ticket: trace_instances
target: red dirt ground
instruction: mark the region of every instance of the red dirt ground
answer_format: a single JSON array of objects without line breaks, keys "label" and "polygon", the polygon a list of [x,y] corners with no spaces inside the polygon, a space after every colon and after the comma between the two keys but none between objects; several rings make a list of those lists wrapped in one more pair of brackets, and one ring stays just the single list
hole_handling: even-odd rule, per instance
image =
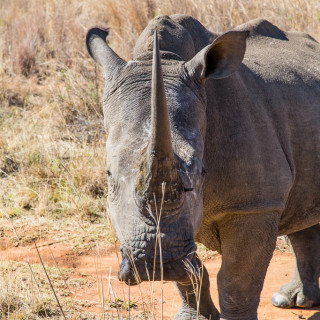
[{"label": "red dirt ground", "polygon": [[[111,266],[111,278],[112,288],[119,298],[123,300],[123,293],[128,300],[128,287],[117,280],[118,263],[116,254],[112,248],[104,249],[99,260],[94,253],[77,255],[66,245],[61,243],[50,246],[60,267],[71,268],[75,271],[69,279],[86,279],[86,285],[81,288],[71,288],[76,300],[93,301],[93,307],[88,307],[88,311],[92,311],[99,315],[99,299],[97,291],[97,268],[102,276],[104,285],[105,299],[113,300],[111,292],[108,298],[108,277]],[[299,319],[320,320],[320,308],[307,309],[279,309],[272,306],[270,302],[273,292],[278,289],[281,285],[289,281],[293,268],[293,255],[287,252],[275,251],[273,258],[269,267],[261,297],[261,301],[258,310],[259,320],[268,320],[272,319],[283,320],[295,320]],[[14,260],[22,262],[26,261],[29,255],[31,263],[39,263],[39,259],[33,247],[21,247],[1,248],[0,253],[0,260]],[[172,283],[163,283],[164,319],[172,319],[179,308],[180,303],[178,294]],[[132,310],[132,314],[141,314],[141,319],[143,319],[143,306],[142,299],[145,303],[145,309],[150,312],[150,301],[151,283],[144,283],[139,286],[131,287],[131,300],[139,305],[137,310]],[[216,276],[221,263],[221,256],[215,256],[204,262],[210,275],[211,287],[211,292],[215,305],[218,306],[218,294],[216,280]],[[154,292],[155,319],[160,319],[160,311],[161,283],[155,283]],[[47,265],[53,266],[48,247],[44,246],[40,248],[43,259]],[[116,309],[113,309],[113,313],[116,317]]]}]

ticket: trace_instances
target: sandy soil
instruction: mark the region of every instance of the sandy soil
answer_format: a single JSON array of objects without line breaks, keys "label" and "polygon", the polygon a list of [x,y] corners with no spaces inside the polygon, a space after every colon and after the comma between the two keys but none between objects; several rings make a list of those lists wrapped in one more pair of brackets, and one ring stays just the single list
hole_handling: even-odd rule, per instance
[{"label": "sandy soil", "polygon": [[[103,280],[104,294],[106,305],[110,304],[114,301],[113,290],[118,298],[127,301],[128,297],[128,287],[117,280],[118,261],[115,251],[111,248],[104,248],[99,258],[94,252],[77,255],[71,250],[69,246],[61,243],[50,246],[60,267],[71,268],[74,270],[68,281],[76,279],[84,279],[85,285],[81,287],[71,287],[74,297],[77,301],[92,302],[92,306],[87,307],[87,312],[88,310],[98,315],[101,310],[97,288],[97,275],[101,275]],[[281,285],[289,281],[293,268],[293,258],[292,254],[287,252],[275,251],[266,278],[258,311],[260,320],[268,320],[272,319],[283,320],[305,319],[314,320],[320,320],[320,308],[314,308],[309,310],[303,309],[279,309],[272,306],[270,300],[274,291],[278,289]],[[137,304],[137,308],[131,311],[132,316],[136,315],[140,319],[144,319],[144,312],[150,315],[153,311],[156,319],[160,319],[161,309],[161,283],[155,283],[154,287],[153,304],[150,303],[151,299],[152,283],[144,283],[139,286],[131,287],[130,300]],[[180,301],[177,291],[172,283],[163,283],[163,309],[164,319],[172,319],[179,308]],[[26,261],[28,255],[31,263],[39,263],[39,259],[33,247],[29,247],[20,247],[2,248],[0,256],[0,259],[22,261]],[[218,294],[216,280],[216,276],[221,264],[221,256],[215,256],[204,262],[210,275],[211,287],[211,294],[216,305],[218,306]],[[51,258],[50,251],[47,246],[40,246],[41,255],[47,265],[53,266],[54,264]],[[116,318],[117,312],[117,308],[108,308],[107,314],[113,313]],[[111,288],[108,280],[111,269]]]}]

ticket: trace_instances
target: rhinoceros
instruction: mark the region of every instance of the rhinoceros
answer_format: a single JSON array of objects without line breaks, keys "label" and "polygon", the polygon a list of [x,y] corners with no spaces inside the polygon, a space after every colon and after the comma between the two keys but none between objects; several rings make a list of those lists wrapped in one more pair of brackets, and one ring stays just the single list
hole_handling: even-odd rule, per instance
[{"label": "rhinoceros", "polygon": [[[197,20],[189,16],[176,14],[171,16],[161,15],[152,20],[141,34],[135,45],[131,61],[125,62],[106,43],[108,30],[98,27],[91,28],[87,33],[86,43],[89,53],[102,68],[106,84],[103,99],[104,122],[107,135],[106,149],[107,153],[108,207],[112,226],[119,241],[122,259],[118,278],[132,285],[148,279],[174,281],[182,299],[182,306],[174,319],[255,320],[264,278],[279,235],[288,235],[296,260],[294,272],[291,281],[273,294],[272,303],[278,307],[310,307],[320,304],[319,278],[320,268],[320,44],[306,33],[283,31],[266,20],[254,20],[219,35],[211,33]],[[221,315],[211,301],[208,273],[196,255],[196,241],[222,254],[222,265],[217,277]],[[201,291],[194,290],[194,278],[201,284]]]}]

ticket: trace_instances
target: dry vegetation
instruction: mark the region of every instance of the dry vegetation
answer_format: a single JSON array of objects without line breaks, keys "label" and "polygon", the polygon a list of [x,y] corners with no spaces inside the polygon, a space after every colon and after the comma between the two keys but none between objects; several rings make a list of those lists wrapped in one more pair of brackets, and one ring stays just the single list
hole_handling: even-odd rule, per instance
[{"label": "dry vegetation", "polygon": [[[264,17],[285,30],[293,29],[307,32],[320,40],[320,2],[316,0],[286,0],[282,1],[268,0],[209,0],[205,1],[187,0],[104,0],[68,0],[0,0],[0,217],[7,220],[9,216],[17,225],[22,221],[36,228],[43,224],[56,224],[61,229],[67,221],[79,220],[87,224],[106,225],[105,216],[106,181],[105,168],[105,136],[101,103],[103,83],[100,71],[86,53],[84,39],[87,28],[98,23],[112,27],[110,44],[124,59],[130,59],[130,53],[137,37],[150,19],[159,14],[185,13],[196,17],[213,32],[220,32],[257,17]],[[3,310],[4,301],[11,301],[11,295],[0,301],[3,316],[13,319],[26,319],[19,316],[23,307]],[[18,298],[23,294],[12,289],[10,294],[18,294],[12,298],[23,305],[28,297]],[[0,296],[4,295],[5,277],[0,284]],[[2,232],[10,232],[4,228]]]}]

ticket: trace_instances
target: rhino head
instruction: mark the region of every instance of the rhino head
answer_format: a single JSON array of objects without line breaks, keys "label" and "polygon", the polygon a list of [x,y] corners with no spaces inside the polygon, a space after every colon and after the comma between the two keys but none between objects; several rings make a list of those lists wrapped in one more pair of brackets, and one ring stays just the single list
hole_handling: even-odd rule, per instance
[{"label": "rhino head", "polygon": [[[188,280],[186,265],[197,270],[195,236],[200,228],[203,211],[203,197],[202,192],[205,170],[202,160],[204,152],[204,139],[206,127],[206,103],[205,80],[209,78],[217,79],[226,77],[236,71],[242,60],[245,50],[246,32],[232,31],[224,34],[196,54],[191,37],[183,27],[166,16],[161,16],[152,21],[140,37],[135,48],[136,56],[133,61],[125,62],[105,43],[109,31],[95,26],[87,32],[87,48],[93,59],[101,65],[106,82],[103,100],[104,121],[107,134],[107,159],[108,193],[107,203],[113,229],[121,244],[122,261],[118,278],[132,284],[152,278],[182,282]],[[178,43],[175,50],[172,41],[176,36]]]}]

